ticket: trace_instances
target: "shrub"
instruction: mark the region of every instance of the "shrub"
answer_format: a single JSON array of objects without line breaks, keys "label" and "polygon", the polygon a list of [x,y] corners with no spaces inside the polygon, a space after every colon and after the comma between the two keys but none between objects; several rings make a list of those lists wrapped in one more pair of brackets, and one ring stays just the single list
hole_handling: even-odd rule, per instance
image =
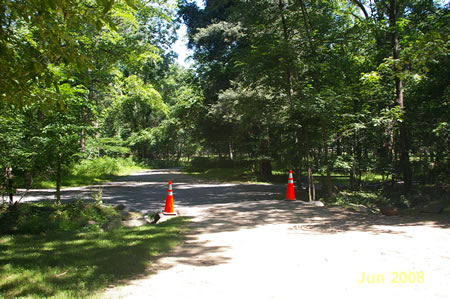
[{"label": "shrub", "polygon": [[347,192],[342,191],[336,195],[335,204],[346,204],[350,203],[355,204],[361,204],[370,207],[374,207],[381,206],[385,205],[389,203],[389,199],[382,195],[378,193],[374,192],[365,192],[361,191]]},{"label": "shrub", "polygon": [[116,215],[116,211],[111,207],[99,205],[95,203],[85,203],[81,200],[77,200],[60,205],[56,205],[52,203],[27,203],[12,205],[3,205],[0,211],[0,234],[36,234],[45,233],[53,231],[66,231],[81,230],[85,228],[90,220],[97,224],[97,228],[107,221],[109,216]]},{"label": "shrub", "polygon": [[73,176],[98,177],[102,177],[114,175],[118,175],[121,169],[129,168],[137,166],[135,162],[130,158],[120,158],[102,157],[90,159],[83,160],[79,163],[73,166],[71,172]]}]

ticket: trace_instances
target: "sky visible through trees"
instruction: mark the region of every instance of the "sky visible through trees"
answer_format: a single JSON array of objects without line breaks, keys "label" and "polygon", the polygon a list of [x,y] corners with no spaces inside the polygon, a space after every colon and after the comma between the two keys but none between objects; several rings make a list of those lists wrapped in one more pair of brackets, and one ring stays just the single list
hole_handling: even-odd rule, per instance
[{"label": "sky visible through trees", "polygon": [[[192,63],[189,59],[188,61],[190,55],[192,55],[192,50],[189,50],[187,46],[187,30],[186,26],[182,23],[181,22],[180,27],[177,31],[177,35],[178,37],[177,41],[173,44],[172,49],[173,51],[177,53],[178,57],[177,58],[177,62],[184,67],[189,68],[190,68]],[[203,1],[202,0],[198,0],[194,2],[196,3],[196,5],[201,8],[204,7]]]}]

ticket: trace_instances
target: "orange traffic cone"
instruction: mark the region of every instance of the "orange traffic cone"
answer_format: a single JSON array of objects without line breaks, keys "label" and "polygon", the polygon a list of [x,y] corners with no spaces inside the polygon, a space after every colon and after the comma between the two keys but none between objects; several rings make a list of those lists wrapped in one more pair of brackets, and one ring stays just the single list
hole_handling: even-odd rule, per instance
[{"label": "orange traffic cone", "polygon": [[294,183],[293,177],[293,173],[292,170],[289,170],[289,175],[287,189],[286,196],[286,200],[295,200]]},{"label": "orange traffic cone", "polygon": [[174,213],[173,200],[173,196],[172,183],[169,179],[168,186],[168,193],[166,197],[165,209],[163,213],[165,215],[176,215],[175,211]]}]

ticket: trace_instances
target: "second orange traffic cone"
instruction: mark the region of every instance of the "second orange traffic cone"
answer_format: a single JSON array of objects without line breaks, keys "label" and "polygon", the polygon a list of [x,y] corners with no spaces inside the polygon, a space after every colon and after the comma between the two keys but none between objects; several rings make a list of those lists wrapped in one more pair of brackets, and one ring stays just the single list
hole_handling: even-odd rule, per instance
[{"label": "second orange traffic cone", "polygon": [[292,170],[289,170],[289,175],[287,189],[286,196],[286,200],[295,200],[295,194],[294,187],[293,174]]},{"label": "second orange traffic cone", "polygon": [[172,183],[169,179],[168,186],[168,193],[166,197],[165,209],[164,210],[163,214],[166,215],[176,215],[176,213],[174,211],[173,200],[173,196]]}]

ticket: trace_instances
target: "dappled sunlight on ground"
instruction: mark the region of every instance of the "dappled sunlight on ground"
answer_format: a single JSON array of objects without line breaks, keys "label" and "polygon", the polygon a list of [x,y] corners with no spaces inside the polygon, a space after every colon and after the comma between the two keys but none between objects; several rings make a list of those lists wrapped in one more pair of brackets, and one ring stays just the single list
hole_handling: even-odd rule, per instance
[{"label": "dappled sunlight on ground", "polygon": [[[152,213],[163,209],[169,180],[173,183],[175,209],[179,214],[190,218],[184,242],[167,256],[159,258],[148,270],[150,277],[126,282],[126,286],[107,290],[104,297],[192,298],[363,298],[444,298],[449,294],[448,283],[450,279],[450,219],[445,216],[437,217],[432,221],[422,216],[388,216],[359,213],[335,206],[318,207],[300,200],[284,201],[285,185],[222,183],[203,181],[183,174],[174,169],[164,170],[147,170],[114,182],[103,184],[103,202],[110,204],[124,203],[127,207],[143,212]],[[90,194],[99,189],[94,187],[63,191],[64,198],[80,197],[89,198]],[[393,283],[395,273],[405,273],[410,276],[425,275],[425,282]],[[366,272],[384,279],[384,283],[358,283]]]}]

